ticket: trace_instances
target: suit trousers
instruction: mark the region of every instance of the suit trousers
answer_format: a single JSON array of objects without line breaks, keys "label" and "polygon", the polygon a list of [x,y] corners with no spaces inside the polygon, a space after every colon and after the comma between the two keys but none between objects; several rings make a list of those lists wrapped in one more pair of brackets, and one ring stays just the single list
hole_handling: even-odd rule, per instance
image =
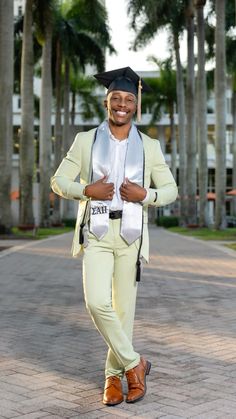
[{"label": "suit trousers", "polygon": [[83,269],[83,283],[86,306],[91,316],[96,327],[104,339],[108,346],[108,351],[105,369],[105,377],[116,375],[122,377],[124,372],[138,365],[140,360],[140,355],[134,351],[132,340],[137,291],[136,272],[136,263],[139,244],[139,240],[129,245],[124,241],[120,235],[120,219],[113,220],[109,219],[109,230],[102,240],[97,240],[95,236],[90,232],[88,236],[88,243],[84,250]]}]

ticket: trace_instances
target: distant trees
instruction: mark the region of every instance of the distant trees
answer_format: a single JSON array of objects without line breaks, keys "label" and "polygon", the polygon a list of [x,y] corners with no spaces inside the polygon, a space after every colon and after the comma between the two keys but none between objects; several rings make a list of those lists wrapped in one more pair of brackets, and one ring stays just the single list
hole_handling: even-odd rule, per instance
[{"label": "distant trees", "polygon": [[174,3],[167,1],[146,0],[144,3],[139,0],[129,0],[128,5],[128,13],[131,18],[131,27],[136,31],[136,37],[132,47],[136,50],[140,47],[147,44],[161,29],[167,29],[169,33],[173,48],[176,64],[176,85],[177,103],[179,123],[178,122],[179,134],[179,185],[180,207],[180,222],[183,226],[186,222],[187,214],[186,204],[187,184],[186,170],[187,168],[186,147],[186,137],[185,128],[186,124],[185,107],[185,91],[183,71],[180,55],[180,38],[186,26],[186,18],[185,14],[187,3],[185,0],[179,0]]},{"label": "distant trees", "polygon": [[[36,61],[40,72],[42,87],[40,98],[39,161],[40,193],[40,224],[46,226],[52,222],[56,224],[61,222],[60,201],[55,197],[53,218],[50,216],[49,199],[49,180],[53,164],[52,159],[52,138],[51,115],[54,98],[56,112],[54,134],[55,167],[57,167],[63,155],[70,145],[69,126],[74,126],[76,98],[78,92],[84,100],[81,106],[81,113],[86,117],[91,117],[94,113],[101,114],[101,110],[95,97],[90,93],[94,86],[84,76],[86,65],[91,63],[99,72],[105,68],[105,50],[114,51],[110,39],[106,10],[99,0],[26,0],[24,18],[14,24],[18,34],[15,40],[15,54],[16,90],[20,85],[22,120],[19,135],[20,163],[20,224],[26,227],[34,225],[35,221],[33,210],[33,182],[35,175],[34,103],[33,94],[33,79]],[[206,22],[206,0],[177,0],[173,2],[165,0],[128,0],[128,11],[131,27],[137,32],[132,48],[137,49],[148,43],[161,29],[168,30],[171,48],[170,61],[160,65],[160,77],[154,84],[153,94],[150,98],[154,119],[162,106],[170,116],[170,129],[172,141],[172,170],[175,176],[176,164],[174,110],[177,106],[178,120],[179,185],[180,225],[199,224],[204,227],[209,224],[207,208],[207,152],[205,42]],[[216,123],[215,131],[216,169],[216,191],[215,224],[216,229],[224,228],[226,224],[225,204],[226,182],[225,143],[226,139],[226,102],[225,93],[227,72],[231,76],[233,96],[232,101],[233,131],[233,188],[236,188],[236,96],[235,37],[229,36],[228,29],[235,26],[235,2],[223,0],[209,0],[207,10],[215,14],[217,24],[210,22],[212,32],[210,49],[215,55],[215,78],[214,82]],[[12,109],[13,69],[13,0],[0,0],[0,161],[2,172],[0,179],[0,230],[8,232],[11,228],[11,204],[10,200],[12,147]],[[188,46],[188,64],[185,72],[181,63],[180,50],[180,40],[183,34],[187,32]],[[194,35],[198,40],[197,67],[194,56]],[[199,194],[199,211],[197,215],[196,195]],[[236,197],[232,209],[236,215]],[[152,51],[152,55],[158,57],[158,51]]]},{"label": "distant trees", "polygon": [[[137,0],[128,0],[128,11],[130,18],[130,26],[135,29],[136,35],[133,45],[134,50],[146,44],[164,27],[169,33],[175,55],[176,65],[176,81],[178,118],[179,184],[180,206],[180,224],[205,226],[209,225],[207,202],[208,169],[207,164],[207,132],[206,117],[207,111],[206,102],[207,98],[205,64],[205,29],[207,21],[204,17],[204,12],[207,0],[177,0],[176,2],[148,0],[144,2]],[[226,134],[225,115],[226,111],[225,102],[226,77],[225,46],[226,33],[225,16],[226,12],[226,22],[235,18],[235,4],[231,2],[211,0],[208,5],[208,13],[210,5],[210,13],[214,12],[216,17],[216,26],[211,25],[215,33],[215,39],[211,37],[210,50],[216,52],[215,88],[216,106],[216,148],[216,201],[215,224],[216,229],[224,228],[226,221],[225,209],[226,177],[225,152]],[[186,71],[186,79],[184,84],[183,70],[180,59],[179,48],[179,40],[184,31],[187,31],[187,39],[188,61]],[[197,82],[195,90],[195,69],[194,46],[195,26],[197,30],[198,49],[197,54]],[[233,184],[236,184],[236,169],[234,164]],[[199,191],[199,212],[197,213],[197,191]],[[234,145],[234,159],[236,163],[236,145]],[[236,112],[233,106],[233,113],[236,122]],[[233,137],[236,138],[235,127]],[[197,116],[197,125],[195,120]]]},{"label": "distant trees", "polygon": [[[58,165],[64,152],[68,149],[70,134],[68,130],[70,114],[70,98],[71,86],[70,79],[74,68],[74,74],[84,74],[86,64],[93,64],[98,72],[105,69],[105,49],[115,52],[110,41],[106,10],[98,0],[73,0],[60,3],[56,0],[26,0],[24,17],[22,30],[19,22],[17,30],[22,31],[21,78],[22,122],[20,133],[20,224],[25,227],[34,225],[33,202],[33,178],[35,174],[34,114],[33,77],[36,58],[41,69],[39,149],[40,205],[40,226],[46,226],[52,222],[61,223],[60,201],[56,198],[55,205],[55,212],[52,219],[50,213],[50,203],[49,199],[50,189],[49,182],[52,169],[52,129],[51,125],[52,105],[52,96],[55,92],[56,105],[55,146],[55,165]],[[100,111],[94,99],[86,110]],[[36,41],[42,47],[40,56],[34,54]],[[62,107],[63,109],[63,138],[62,142]],[[20,39],[18,34],[17,47],[21,47]],[[51,69],[51,64],[55,58],[56,66]]]},{"label": "distant trees", "polygon": [[147,104],[152,113],[152,118],[151,123],[156,122],[160,118],[162,113],[168,114],[170,123],[170,134],[171,156],[171,169],[174,177],[176,177],[177,167],[177,153],[176,138],[175,115],[175,111],[177,99],[176,90],[176,72],[172,66],[172,59],[171,57],[165,60],[161,61],[154,57],[150,57],[150,60],[156,65],[159,70],[159,77],[155,79],[148,79],[147,81],[152,89],[152,93],[143,98],[144,105]]}]

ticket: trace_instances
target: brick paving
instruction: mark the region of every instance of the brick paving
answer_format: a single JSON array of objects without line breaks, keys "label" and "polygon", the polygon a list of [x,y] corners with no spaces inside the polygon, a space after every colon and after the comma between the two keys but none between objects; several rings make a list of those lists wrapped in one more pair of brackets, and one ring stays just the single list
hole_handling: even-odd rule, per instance
[{"label": "brick paving", "polygon": [[16,248],[0,252],[0,418],[34,419],[69,418],[135,418],[142,419],[163,418],[167,419],[188,418],[202,419],[221,418],[236,418],[236,253],[221,246],[181,236],[152,227],[150,231],[151,243],[151,263],[144,268],[143,278],[139,288],[134,338],[135,348],[152,362],[151,374],[148,378],[148,392],[143,400],[135,404],[123,403],[115,407],[106,407],[101,402],[104,380],[103,372],[106,347],[98,333],[93,326],[84,306],[81,276],[81,260],[70,257],[71,234],[36,242],[20,243]]}]

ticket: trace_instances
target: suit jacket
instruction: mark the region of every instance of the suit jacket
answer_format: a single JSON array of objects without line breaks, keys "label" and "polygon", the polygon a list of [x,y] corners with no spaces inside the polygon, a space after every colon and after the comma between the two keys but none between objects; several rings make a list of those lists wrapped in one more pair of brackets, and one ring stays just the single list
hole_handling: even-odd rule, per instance
[{"label": "suit jacket", "polygon": [[[86,185],[90,183],[91,152],[96,129],[89,130],[91,131],[78,133],[70,149],[58,168],[51,180],[51,186],[54,192],[67,199],[80,200],[77,219],[72,247],[72,252],[73,256],[77,256],[83,248],[79,243],[79,234],[80,224],[83,218],[87,197],[83,195],[83,191]],[[149,258],[148,215],[148,205],[154,205],[158,207],[169,204],[175,200],[177,196],[177,186],[169,168],[165,161],[163,154],[161,150],[159,141],[153,139],[142,133],[141,134],[143,142],[145,161],[144,186],[149,190],[149,200],[143,205],[144,216],[143,237],[141,254],[148,262]],[[75,180],[79,175],[79,181]]]}]

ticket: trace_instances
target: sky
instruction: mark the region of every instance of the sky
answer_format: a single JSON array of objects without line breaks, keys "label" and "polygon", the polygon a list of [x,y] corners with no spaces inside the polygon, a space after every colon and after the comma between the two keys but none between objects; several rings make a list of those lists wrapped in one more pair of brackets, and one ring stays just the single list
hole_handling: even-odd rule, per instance
[{"label": "sky", "polygon": [[[118,53],[117,55],[114,54],[110,56],[107,53],[106,60],[106,70],[108,71],[117,68],[129,66],[137,71],[157,70],[156,65],[148,61],[148,56],[153,55],[161,60],[166,58],[169,56],[168,45],[168,38],[166,33],[162,33],[156,37],[153,41],[149,42],[148,46],[138,51],[139,52],[130,51],[129,48],[135,36],[134,32],[129,27],[129,19],[127,15],[127,0],[106,0],[106,6],[108,13],[109,25],[112,39],[112,43]],[[186,58],[185,51],[185,45],[182,43],[182,56],[184,60]]]}]

